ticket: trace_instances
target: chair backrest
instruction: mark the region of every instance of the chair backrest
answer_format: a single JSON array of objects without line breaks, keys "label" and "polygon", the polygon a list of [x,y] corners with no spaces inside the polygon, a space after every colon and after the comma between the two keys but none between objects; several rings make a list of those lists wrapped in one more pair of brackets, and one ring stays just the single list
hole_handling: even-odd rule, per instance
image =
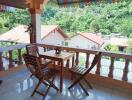
[{"label": "chair backrest", "polygon": [[27,54],[35,56],[39,57],[37,56],[39,56],[39,52],[37,46],[34,44],[29,44],[31,45],[26,45],[26,48]]},{"label": "chair backrest", "polygon": [[30,72],[37,77],[38,77],[38,75],[42,73],[40,64],[39,59],[38,57],[31,55],[27,54],[23,54],[23,57],[26,65]]},{"label": "chair backrest", "polygon": [[84,73],[83,77],[84,76],[90,72],[99,61],[101,57],[102,52],[98,52],[95,56],[92,62],[90,67],[88,69],[87,67],[87,71]]}]

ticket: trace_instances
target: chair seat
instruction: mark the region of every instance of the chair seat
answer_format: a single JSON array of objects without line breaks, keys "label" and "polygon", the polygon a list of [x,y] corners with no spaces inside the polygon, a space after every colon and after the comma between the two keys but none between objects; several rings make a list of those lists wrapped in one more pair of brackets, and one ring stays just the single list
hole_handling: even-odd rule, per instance
[{"label": "chair seat", "polygon": [[57,75],[59,72],[59,70],[53,68],[47,67],[43,69],[42,70],[43,73],[38,73],[36,76],[40,78],[47,79],[53,78],[52,77]]},{"label": "chair seat", "polygon": [[87,69],[83,67],[77,66],[73,66],[75,67],[70,68],[70,71],[73,73],[80,74],[81,75],[85,73]]},{"label": "chair seat", "polygon": [[47,59],[46,60],[42,60],[41,63],[41,67],[42,69],[46,67],[48,64],[52,63],[52,61]]}]

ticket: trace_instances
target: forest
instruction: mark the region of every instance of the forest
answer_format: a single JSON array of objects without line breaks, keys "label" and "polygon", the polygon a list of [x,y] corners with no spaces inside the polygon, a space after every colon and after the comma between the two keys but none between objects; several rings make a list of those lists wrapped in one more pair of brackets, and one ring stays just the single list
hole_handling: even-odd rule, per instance
[{"label": "forest", "polygon": [[[118,34],[125,36],[129,38],[132,38],[132,4],[131,0],[121,0],[120,2],[116,3],[98,3],[100,2],[92,3],[90,4],[81,8],[79,7],[65,7],[56,5],[52,2],[51,2],[44,6],[44,8],[41,14],[42,25],[43,24],[47,24],[45,25],[52,24],[56,24],[60,26],[65,32],[66,33],[71,36],[75,35],[75,33],[79,31],[82,32],[86,32],[101,33],[104,35],[110,35],[111,33]],[[30,22],[30,14],[27,9],[17,9],[16,7],[15,11],[10,13],[6,12],[0,12],[0,34],[1,34],[9,30],[19,24],[21,24],[28,25]],[[132,46],[128,48],[131,50],[132,50]]]},{"label": "forest", "polygon": [[[104,34],[104,35],[108,35],[112,33],[119,33],[126,36],[131,37],[132,29],[132,4],[131,0],[128,0],[117,3],[93,3],[89,5],[82,8],[76,7],[69,7],[65,8],[60,6],[55,6],[52,2],[46,5],[43,10],[41,15],[42,20],[42,24],[58,24],[65,32],[70,34],[71,35],[72,35],[78,31],[93,32],[97,33],[100,32]],[[30,23],[30,13],[26,10],[19,9],[15,9],[15,11],[11,13],[5,12],[0,12],[0,33],[2,33],[12,28],[18,24],[26,24],[26,25]]]}]

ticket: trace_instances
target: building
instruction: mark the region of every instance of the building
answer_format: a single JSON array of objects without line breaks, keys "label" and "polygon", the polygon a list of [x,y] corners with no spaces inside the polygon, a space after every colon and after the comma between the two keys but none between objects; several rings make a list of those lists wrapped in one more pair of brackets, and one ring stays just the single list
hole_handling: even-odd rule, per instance
[{"label": "building", "polygon": [[[41,28],[41,43],[47,44],[58,45],[56,44],[61,44],[65,39],[69,38],[59,26],[55,25],[42,25]],[[5,41],[13,41],[19,43],[30,43],[30,37],[28,32],[26,32],[27,28],[28,27],[24,25],[20,25],[16,27],[5,33],[4,33],[0,36],[0,40]]]},{"label": "building", "polygon": [[100,48],[103,44],[104,43],[102,38],[101,37],[96,35],[92,33],[82,33],[78,32],[76,35],[71,38],[68,44],[69,46],[83,48]]},{"label": "building", "polygon": [[132,42],[132,40],[131,40],[127,38],[123,38],[115,37],[111,37],[109,43],[113,45],[117,46],[119,51],[124,52],[125,49],[129,46],[130,46],[130,42]]}]

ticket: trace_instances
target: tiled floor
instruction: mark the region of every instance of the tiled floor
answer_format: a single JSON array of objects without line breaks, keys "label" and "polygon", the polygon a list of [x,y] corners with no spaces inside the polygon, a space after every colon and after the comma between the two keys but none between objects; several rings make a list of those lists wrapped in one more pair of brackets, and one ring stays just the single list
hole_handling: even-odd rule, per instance
[{"label": "tiled floor", "polygon": [[[31,92],[33,91],[34,87],[37,82],[38,81],[34,78],[29,78],[29,74],[27,70],[25,68],[23,71],[15,73],[9,76],[6,76],[2,78],[3,80],[3,84],[0,85],[0,100],[40,100],[43,98],[40,95],[36,94],[32,97],[30,97]],[[65,80],[64,85],[64,89],[62,94],[56,93],[56,91],[52,89],[50,91],[47,97],[46,96],[46,100],[132,100],[132,95],[131,95],[128,93],[124,93],[113,88],[108,88],[93,84],[94,89],[92,90],[88,89],[90,96],[86,96],[82,91],[79,86],[74,87],[76,88],[71,89],[71,91],[67,90],[67,88],[70,84],[71,82],[69,80]],[[56,84],[57,85],[59,78],[58,76],[55,82]],[[40,88],[43,91],[45,87],[44,86]]]}]

